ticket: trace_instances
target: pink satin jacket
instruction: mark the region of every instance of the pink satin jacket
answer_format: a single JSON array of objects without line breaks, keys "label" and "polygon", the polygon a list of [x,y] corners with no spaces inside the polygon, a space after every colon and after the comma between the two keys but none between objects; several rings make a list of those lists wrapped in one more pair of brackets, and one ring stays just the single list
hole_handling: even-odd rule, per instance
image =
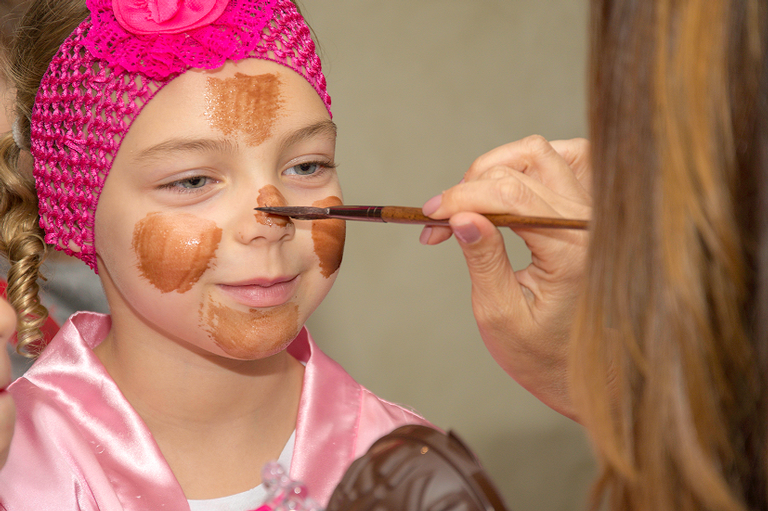
[{"label": "pink satin jacket", "polygon": [[[92,350],[109,333],[110,316],[80,312],[69,319],[30,370],[9,387],[17,405],[17,423],[8,461],[0,473],[0,505],[9,511],[30,510],[116,510],[189,511],[187,500],[146,425],[126,400]],[[293,479],[304,481],[312,497],[325,505],[336,484],[352,461],[363,454],[376,439],[404,424],[429,424],[419,415],[379,398],[356,382],[336,363],[319,350],[305,328],[287,350],[306,366],[296,430],[295,448],[290,472]]]}]

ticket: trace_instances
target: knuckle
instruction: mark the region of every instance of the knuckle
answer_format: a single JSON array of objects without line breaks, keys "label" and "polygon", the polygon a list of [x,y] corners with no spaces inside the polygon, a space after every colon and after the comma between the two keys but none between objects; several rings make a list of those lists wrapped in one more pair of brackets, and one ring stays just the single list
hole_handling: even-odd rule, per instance
[{"label": "knuckle", "polygon": [[590,151],[591,144],[589,140],[581,137],[579,137],[572,139],[573,143],[580,152],[587,153]]},{"label": "knuckle", "polygon": [[530,153],[534,155],[540,155],[548,153],[552,151],[552,147],[548,140],[543,136],[534,134],[527,137],[523,140],[523,142]]},{"label": "knuckle", "polygon": [[494,189],[498,199],[503,206],[509,206],[517,204],[526,204],[531,202],[532,196],[531,190],[516,179],[512,178],[506,178],[508,179],[499,180]]},{"label": "knuckle", "polygon": [[467,260],[471,270],[473,287],[477,286],[483,289],[485,293],[494,296],[498,293],[492,292],[499,289],[502,285],[502,282],[510,269],[503,246],[494,243],[490,245],[486,245],[466,254]]},{"label": "knuckle", "polygon": [[573,142],[576,153],[579,157],[579,159],[587,160],[590,158],[591,150],[591,144],[589,140],[584,138],[573,139]]},{"label": "knuckle", "polygon": [[484,175],[487,179],[495,180],[504,178],[510,175],[511,169],[508,167],[500,165],[496,165],[488,170]]},{"label": "knuckle", "polygon": [[458,210],[462,204],[466,202],[467,191],[465,186],[458,185],[450,188],[442,192],[441,210],[442,208],[450,212]]}]

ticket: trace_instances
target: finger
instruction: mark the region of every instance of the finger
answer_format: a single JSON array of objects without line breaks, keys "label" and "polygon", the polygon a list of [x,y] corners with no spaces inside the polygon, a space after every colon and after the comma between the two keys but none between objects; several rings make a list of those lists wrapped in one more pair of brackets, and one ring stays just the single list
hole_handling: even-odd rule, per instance
[{"label": "finger", "polygon": [[420,242],[425,245],[435,245],[444,242],[452,236],[452,228],[445,226],[425,226],[420,236]]},{"label": "finger", "polygon": [[589,140],[582,138],[576,138],[569,140],[557,140],[551,142],[552,147],[560,154],[572,170],[576,178],[591,196],[592,186],[592,175],[591,146]]},{"label": "finger", "polygon": [[588,218],[590,214],[589,206],[582,201],[572,200],[563,197],[536,180],[522,174],[513,172],[502,179],[471,181],[450,188],[437,197],[430,200],[423,208],[425,214],[434,218],[447,218],[460,212],[493,213],[506,213],[532,216]]},{"label": "finger", "polygon": [[11,380],[11,365],[7,350],[10,337],[15,329],[16,317],[15,313],[7,301],[0,299],[0,468],[4,464],[7,458],[15,421],[15,407],[11,396],[5,389]]},{"label": "finger", "polygon": [[14,310],[10,304],[4,299],[0,299],[0,341],[4,343],[9,341],[15,330],[16,326],[16,315]]},{"label": "finger", "polygon": [[486,217],[473,213],[460,213],[450,218],[450,225],[465,257],[472,283],[473,306],[478,310],[474,311],[479,320],[491,310],[507,309],[505,306],[525,299],[507,255],[503,237],[497,228]]},{"label": "finger", "polygon": [[[474,162],[465,176],[465,180],[469,181],[481,178],[486,171],[495,167],[502,166],[533,177],[559,193],[567,194],[572,193],[574,188],[582,188],[580,184],[567,162],[544,137],[534,135],[499,147],[480,157]],[[578,143],[573,143],[569,150],[573,153],[577,152]]]}]

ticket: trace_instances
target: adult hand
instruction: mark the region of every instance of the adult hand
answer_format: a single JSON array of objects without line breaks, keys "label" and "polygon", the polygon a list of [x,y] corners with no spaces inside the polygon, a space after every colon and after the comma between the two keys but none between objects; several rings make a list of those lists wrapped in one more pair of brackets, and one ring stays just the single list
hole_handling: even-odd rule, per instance
[{"label": "adult hand", "polygon": [[11,380],[11,364],[6,347],[9,340],[15,330],[16,322],[16,314],[6,300],[0,298],[0,390],[0,425],[0,468],[4,465],[8,455],[15,422],[15,406],[11,396],[6,389]]},{"label": "adult hand", "polygon": [[494,225],[479,213],[507,213],[533,216],[590,219],[591,213],[589,143],[582,139],[549,142],[538,136],[532,136],[495,149],[476,159],[460,184],[429,200],[423,207],[424,214],[437,218],[450,218],[450,227],[427,227],[422,233],[421,242],[430,245],[445,241],[454,233],[465,255],[472,283],[472,307],[482,338],[493,357],[507,373],[544,403],[564,415],[577,419],[569,397],[568,352],[570,335],[580,293],[588,242],[588,233],[584,231],[555,229],[513,228],[531,250],[532,262],[526,269],[514,271],[507,256],[502,235]]}]

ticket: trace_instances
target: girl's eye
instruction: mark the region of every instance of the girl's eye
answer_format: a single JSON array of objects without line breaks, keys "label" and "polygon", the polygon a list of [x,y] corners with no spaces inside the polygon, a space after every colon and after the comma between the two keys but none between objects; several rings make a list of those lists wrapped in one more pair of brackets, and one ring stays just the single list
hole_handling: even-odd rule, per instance
[{"label": "girl's eye", "polygon": [[310,161],[295,165],[284,171],[285,174],[299,176],[318,177],[325,174],[325,172],[336,168],[336,164],[332,161]]},{"label": "girl's eye", "polygon": [[211,178],[204,176],[194,176],[192,177],[172,182],[162,185],[160,188],[175,190],[180,192],[193,191],[203,188],[211,182]]},{"label": "girl's eye", "polygon": [[302,176],[306,176],[315,174],[323,166],[319,163],[315,162],[308,162],[296,165],[288,169],[287,173]]},{"label": "girl's eye", "polygon": [[183,188],[190,189],[194,189],[203,187],[208,182],[208,178],[203,176],[195,176],[190,178],[179,181],[175,183]]}]

